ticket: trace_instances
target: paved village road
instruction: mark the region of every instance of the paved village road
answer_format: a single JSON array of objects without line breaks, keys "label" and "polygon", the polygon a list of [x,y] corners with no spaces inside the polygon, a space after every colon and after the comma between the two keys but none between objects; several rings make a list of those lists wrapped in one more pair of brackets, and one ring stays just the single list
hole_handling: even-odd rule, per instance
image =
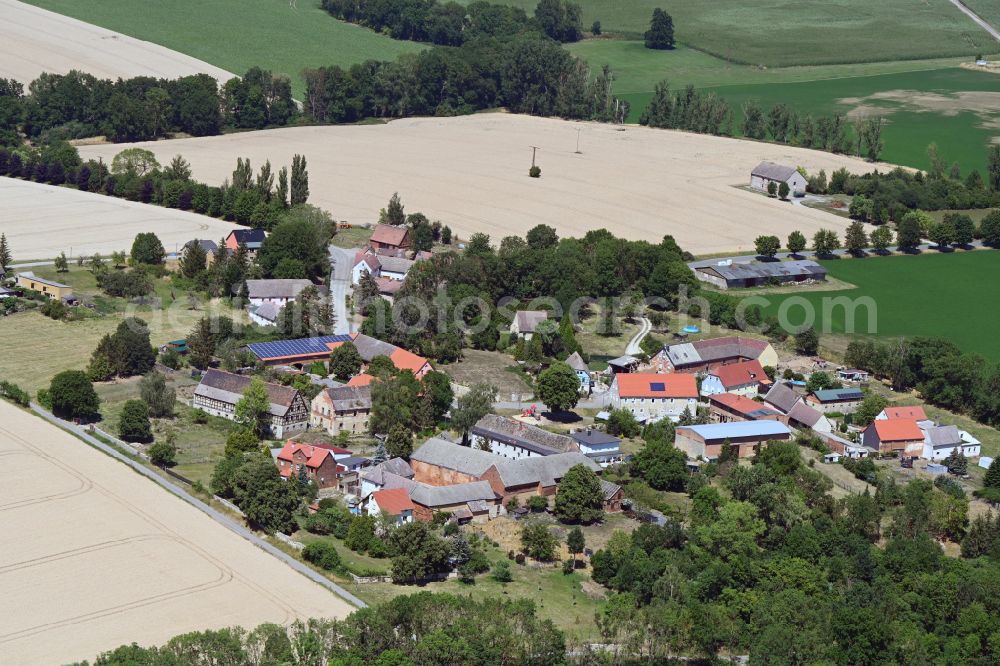
[{"label": "paved village road", "polygon": [[342,248],[330,245],[329,252],[331,266],[330,293],[334,309],[335,320],[335,327],[334,334],[347,334],[351,332],[351,324],[348,314],[346,304],[347,293],[351,286],[351,270],[356,250]]}]

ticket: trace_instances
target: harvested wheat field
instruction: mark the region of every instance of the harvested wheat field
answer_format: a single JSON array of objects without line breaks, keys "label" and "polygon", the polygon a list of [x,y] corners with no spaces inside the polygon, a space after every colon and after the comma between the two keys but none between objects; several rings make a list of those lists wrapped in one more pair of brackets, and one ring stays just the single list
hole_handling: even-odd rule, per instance
[{"label": "harvested wheat field", "polygon": [[160,78],[174,78],[203,72],[222,82],[233,77],[231,73],[202,61],[155,44],[137,39],[14,0],[0,0],[0,78],[13,78],[26,84],[45,72],[63,74],[74,69],[102,78],[149,76]]},{"label": "harvested wheat field", "polygon": [[16,261],[52,258],[65,251],[68,256],[88,256],[98,251],[106,256],[111,252],[130,249],[135,236],[141,232],[155,232],[168,252],[175,252],[188,241],[197,238],[218,241],[238,225],[197,214],[66,188],[0,177],[0,231],[6,234]]},{"label": "harvested wheat field", "polygon": [[[873,166],[857,159],[787,146],[670,131],[566,121],[492,112],[464,117],[404,119],[381,125],[304,127],[139,144],[155,152],[161,161],[180,153],[192,163],[195,178],[218,184],[231,175],[238,157],[249,157],[255,169],[267,158],[276,166],[289,164],[294,153],[307,155],[312,202],[353,223],[373,223],[394,191],[399,191],[408,212],[421,212],[448,225],[465,239],[475,232],[489,233],[495,241],[509,234],[521,235],[539,223],[553,225],[563,236],[580,236],[592,229],[606,228],[625,238],[656,241],[671,233],[684,248],[697,254],[750,249],[756,236],[766,233],[783,237],[796,228],[809,236],[821,227],[844,229],[846,219],[735,188],[749,183],[750,170],[764,159],[828,172],[843,166],[854,172],[870,171]],[[83,157],[109,159],[125,145],[81,146]],[[537,161],[543,172],[540,179],[528,178],[532,146],[539,146]],[[578,128],[581,154],[575,154]]]},{"label": "harvested wheat field", "polygon": [[72,663],[125,643],[158,644],[181,632],[238,625],[251,626],[264,622],[289,623],[298,618],[344,616],[352,610],[345,602],[220,525],[194,507],[61,430],[9,404],[0,402],[0,504],[3,529],[0,534],[0,651],[6,664]]}]

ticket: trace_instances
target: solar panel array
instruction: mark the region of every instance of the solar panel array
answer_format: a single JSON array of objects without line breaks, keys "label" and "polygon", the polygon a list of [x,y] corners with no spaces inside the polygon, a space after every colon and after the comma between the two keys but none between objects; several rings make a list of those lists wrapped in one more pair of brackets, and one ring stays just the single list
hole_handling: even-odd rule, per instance
[{"label": "solar panel array", "polygon": [[328,343],[345,342],[352,340],[349,335],[333,335],[308,338],[276,341],[271,342],[253,343],[247,345],[248,349],[260,359],[265,359],[317,354],[329,352]]},{"label": "solar panel array", "polygon": [[665,391],[665,384],[661,382],[650,382],[650,391],[658,391],[662,392]]}]

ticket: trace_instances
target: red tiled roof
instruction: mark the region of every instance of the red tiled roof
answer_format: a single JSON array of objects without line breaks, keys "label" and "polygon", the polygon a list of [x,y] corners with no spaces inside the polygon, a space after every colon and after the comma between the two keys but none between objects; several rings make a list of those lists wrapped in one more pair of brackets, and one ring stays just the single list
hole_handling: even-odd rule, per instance
[{"label": "red tiled roof", "polygon": [[400,291],[404,283],[402,280],[396,280],[386,277],[378,277],[374,279],[380,293],[388,295],[393,295]]},{"label": "red tiled roof", "polygon": [[278,459],[290,462],[294,462],[294,455],[301,451],[303,455],[307,457],[306,466],[312,468],[317,468],[323,463],[327,456],[333,456],[334,452],[329,449],[318,446],[297,443],[289,441],[277,455]]},{"label": "red tiled roof", "polygon": [[375,228],[371,237],[372,242],[396,246],[401,246],[405,241],[408,229],[402,226],[399,227],[385,224],[378,224]]},{"label": "red tiled roof", "polygon": [[693,374],[679,373],[661,374],[653,373],[620,373],[615,376],[615,380],[618,384],[618,395],[623,398],[698,398],[697,378]]},{"label": "red tiled roof", "polygon": [[348,381],[347,386],[354,387],[367,386],[371,384],[375,377],[367,373],[362,373],[353,377]]},{"label": "red tiled roof", "polygon": [[384,489],[373,492],[372,496],[381,511],[394,515],[399,515],[405,510],[413,511],[417,507],[411,500],[405,488],[394,488],[392,489]]},{"label": "red tiled roof", "polygon": [[741,414],[746,415],[759,410],[765,409],[777,414],[777,412],[765,404],[740,395],[730,393],[713,394],[709,398],[711,402],[717,403]]},{"label": "red tiled roof", "polygon": [[426,359],[402,348],[398,348],[389,356],[395,367],[400,370],[410,370],[415,373],[419,372],[428,362]]},{"label": "red tiled roof", "polygon": [[885,442],[912,441],[923,439],[923,433],[914,419],[888,419],[886,420],[877,420],[873,422],[874,427],[880,441]]},{"label": "red tiled roof", "polygon": [[753,360],[719,366],[711,373],[718,376],[723,386],[727,389],[755,383],[767,378],[767,376],[758,360]]},{"label": "red tiled roof", "polygon": [[917,421],[928,420],[926,414],[923,408],[919,406],[911,406],[909,407],[888,407],[883,410],[888,420],[903,419],[911,419]]}]

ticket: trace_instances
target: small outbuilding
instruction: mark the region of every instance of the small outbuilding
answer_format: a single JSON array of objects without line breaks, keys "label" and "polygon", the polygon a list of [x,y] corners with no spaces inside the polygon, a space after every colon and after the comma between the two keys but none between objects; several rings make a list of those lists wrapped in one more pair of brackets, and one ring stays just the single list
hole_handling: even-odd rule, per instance
[{"label": "small outbuilding", "polygon": [[807,184],[805,177],[794,167],[763,161],[752,170],[750,184],[753,188],[766,191],[769,183],[774,182],[778,187],[782,183],[786,183],[792,195],[799,197],[805,195]]}]

